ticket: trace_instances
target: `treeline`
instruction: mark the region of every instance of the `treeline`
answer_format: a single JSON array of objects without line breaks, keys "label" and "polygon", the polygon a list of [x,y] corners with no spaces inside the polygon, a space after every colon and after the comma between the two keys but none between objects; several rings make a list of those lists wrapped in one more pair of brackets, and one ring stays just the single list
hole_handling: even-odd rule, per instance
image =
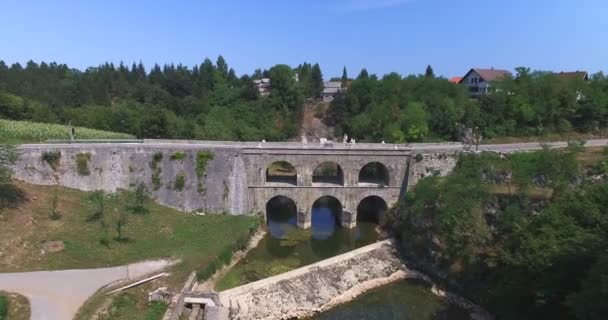
[{"label": "treeline", "polygon": [[608,79],[600,72],[587,81],[563,77],[549,72],[532,72],[527,68],[518,68],[516,75],[493,83],[495,90],[477,99],[471,99],[465,86],[453,84],[442,78],[436,78],[430,66],[424,75],[403,77],[393,72],[380,79],[364,70],[350,85],[348,92],[333,101],[329,121],[338,126],[338,135],[345,133],[359,140],[397,142],[439,140],[459,140],[464,128],[479,128],[483,137],[540,135],[576,131],[597,133],[608,126]]},{"label": "treeline", "polygon": [[608,267],[608,154],[605,149],[603,161],[583,170],[579,169],[576,147],[566,151],[544,150],[540,152],[516,154],[506,158],[494,154],[462,155],[454,172],[447,177],[431,176],[420,181],[413,192],[388,214],[388,225],[396,231],[405,247],[403,251],[411,262],[443,279],[466,296],[488,308],[499,319],[605,319],[608,314]]},{"label": "treeline", "polygon": [[[215,63],[208,59],[192,68],[181,65],[155,65],[149,71],[140,63],[131,65],[107,63],[81,72],[62,64],[28,62],[24,67],[17,63],[8,66],[0,60],[0,118],[67,124],[132,134],[142,138],[165,138],[227,140],[255,140],[281,141],[298,136],[304,103],[309,98],[311,102],[320,97],[323,89],[323,75],[318,64],[304,63],[295,68],[279,65],[239,77],[220,55]],[[363,69],[355,79],[348,78],[345,68],[341,78],[334,78],[349,90],[338,95],[325,115],[321,115],[326,123],[336,127],[336,136],[341,137],[345,133],[359,141],[400,143],[419,141],[458,140],[472,128],[478,128],[484,137],[535,135],[575,131],[597,133],[608,126],[608,79],[599,72],[588,81],[569,79],[548,72],[532,72],[526,68],[518,68],[515,76],[493,83],[495,91],[473,100],[465,87],[435,76],[430,65],[424,74],[404,77],[393,72],[380,78]],[[270,97],[260,97],[252,81],[264,77],[270,78],[272,87]]]},{"label": "treeline", "polygon": [[[0,60],[0,118],[68,124],[105,130],[129,133],[145,138],[167,138],[223,140],[284,140],[297,135],[303,104],[306,96],[318,96],[322,88],[322,75],[319,66],[305,63],[293,69],[285,65],[277,65],[267,70],[256,70],[254,74],[237,77],[235,72],[220,55],[215,64],[207,58],[202,64],[189,68],[182,65],[155,66],[148,72],[141,63],[130,65],[107,63],[95,68],[90,68],[83,72],[61,64],[28,62],[24,67],[17,63],[9,66]],[[273,89],[271,95],[262,99],[254,85],[253,78],[270,77]]]}]

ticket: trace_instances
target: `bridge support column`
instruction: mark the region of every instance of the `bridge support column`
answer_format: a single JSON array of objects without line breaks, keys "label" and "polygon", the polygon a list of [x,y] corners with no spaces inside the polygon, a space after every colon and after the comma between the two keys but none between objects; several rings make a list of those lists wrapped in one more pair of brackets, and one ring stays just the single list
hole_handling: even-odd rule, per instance
[{"label": "bridge support column", "polygon": [[356,212],[353,213],[353,211],[346,208],[343,208],[342,213],[340,219],[340,223],[343,228],[352,229],[356,227],[356,220],[357,222],[356,216]]},{"label": "bridge support column", "polygon": [[298,228],[303,229],[307,229],[311,228],[311,214],[310,210],[306,209],[307,210],[302,210],[298,209],[297,215],[296,219],[297,219],[296,223]]}]

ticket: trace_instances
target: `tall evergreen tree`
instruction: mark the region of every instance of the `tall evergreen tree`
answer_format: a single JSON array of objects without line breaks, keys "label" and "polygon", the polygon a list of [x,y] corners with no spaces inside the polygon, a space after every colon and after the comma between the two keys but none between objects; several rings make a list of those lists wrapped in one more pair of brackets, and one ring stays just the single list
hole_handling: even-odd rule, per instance
[{"label": "tall evergreen tree", "polygon": [[322,73],[320,67],[318,63],[317,63],[312,67],[311,74],[311,81],[312,79],[311,87],[311,91],[314,97],[316,98],[321,96],[323,89],[323,78]]},{"label": "tall evergreen tree", "polygon": [[341,87],[344,88],[347,86],[348,81],[348,77],[346,68],[344,65],[343,70],[343,71],[341,79]]},{"label": "tall evergreen tree", "polygon": [[435,78],[435,75],[432,67],[430,66],[432,65],[428,65],[425,72],[425,77],[428,78]]}]

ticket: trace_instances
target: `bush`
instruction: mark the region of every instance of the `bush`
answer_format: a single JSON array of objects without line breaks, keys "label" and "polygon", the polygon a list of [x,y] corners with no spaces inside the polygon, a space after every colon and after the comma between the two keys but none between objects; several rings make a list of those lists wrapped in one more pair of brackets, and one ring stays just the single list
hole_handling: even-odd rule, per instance
[{"label": "bush", "polygon": [[185,159],[186,155],[184,152],[177,152],[172,155],[171,155],[170,159],[173,161],[181,161]]},{"label": "bush", "polygon": [[168,306],[165,304],[161,302],[153,301],[155,302],[150,303],[146,316],[146,320],[158,320],[162,319],[164,314],[166,311]]},{"label": "bush", "polygon": [[213,159],[214,155],[210,152],[206,151],[200,151],[197,153],[196,162],[196,170],[197,176],[199,180],[197,190],[198,188],[198,192],[203,193],[205,190],[203,179],[204,178],[208,161]]},{"label": "bush", "polygon": [[48,165],[55,171],[59,165],[60,163],[61,156],[61,152],[57,151],[46,151],[48,152],[43,152],[41,157],[43,161],[47,162]]},{"label": "bush", "polygon": [[151,162],[150,161],[150,166],[152,170],[152,177],[151,177],[154,190],[158,190],[160,188],[161,184],[161,174],[162,170],[160,164],[161,160],[162,162],[163,154],[160,152],[158,152],[153,155],[153,158]]},{"label": "bush", "polygon": [[80,176],[86,176],[90,175],[90,171],[88,167],[88,162],[89,162],[91,158],[91,154],[89,153],[80,153],[76,155],[76,157],[77,171]]},{"label": "bush", "polygon": [[185,175],[182,173],[177,176],[174,185],[174,190],[182,191],[185,185]]},{"label": "bush", "polygon": [[6,296],[2,294],[0,294],[0,320],[7,320],[8,312],[8,300]]}]

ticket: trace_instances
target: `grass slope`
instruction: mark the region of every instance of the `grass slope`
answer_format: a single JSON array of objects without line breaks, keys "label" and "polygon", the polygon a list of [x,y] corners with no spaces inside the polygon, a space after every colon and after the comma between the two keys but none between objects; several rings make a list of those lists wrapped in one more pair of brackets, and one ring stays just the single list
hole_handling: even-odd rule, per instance
[{"label": "grass slope", "polygon": [[26,298],[22,296],[17,294],[0,291],[0,320],[29,320],[31,312],[29,302]]},{"label": "grass slope", "polygon": [[[69,127],[57,124],[41,123],[0,119],[0,142],[21,143],[36,142],[40,142],[52,139],[69,139]],[[75,134],[77,139],[134,139],[134,135],[92,129],[80,127],[75,127]]]}]

